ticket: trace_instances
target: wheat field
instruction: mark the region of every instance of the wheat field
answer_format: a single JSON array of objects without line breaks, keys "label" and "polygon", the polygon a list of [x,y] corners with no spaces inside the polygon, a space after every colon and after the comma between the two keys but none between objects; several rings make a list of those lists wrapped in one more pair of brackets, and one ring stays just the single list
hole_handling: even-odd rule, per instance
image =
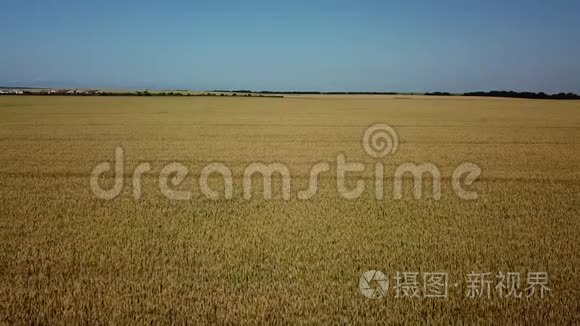
[{"label": "wheat field", "polygon": [[[580,102],[456,97],[390,96],[293,96],[282,98],[201,97],[13,97],[0,97],[0,322],[12,324],[147,323],[347,323],[351,324],[406,323],[444,324],[457,323],[575,324],[580,322]],[[360,139],[367,125],[384,122],[396,129],[400,142],[397,152],[383,160],[386,176],[403,162],[432,162],[440,168],[443,178],[441,199],[415,199],[408,188],[402,200],[392,198],[392,179],[384,178],[385,198],[377,201],[368,189],[356,201],[338,197],[332,169],[320,179],[320,191],[310,200],[299,200],[295,194],[306,187],[311,165],[326,160],[334,167],[337,153],[372,167],[378,160],[365,154]],[[451,283],[447,298],[395,298],[393,288],[381,299],[369,300],[359,292],[359,277],[368,270],[380,270],[391,278],[398,272],[447,272]],[[466,298],[468,272],[548,272],[550,292],[543,298]],[[292,172],[292,197],[285,201],[276,190],[271,200],[260,197],[258,187],[250,201],[241,198],[242,170],[253,162],[283,162]],[[114,159],[117,146],[124,148],[126,175],[122,193],[114,200],[98,200],[89,187],[89,177],[96,164]],[[219,161],[232,169],[234,198],[213,200],[201,196],[197,180],[203,165]],[[193,199],[182,201],[169,200],[158,191],[156,174],[169,162],[179,162],[192,170],[180,189],[193,189]],[[478,200],[465,201],[454,195],[448,177],[461,162],[476,162],[484,171],[471,188],[478,192]],[[142,198],[134,200],[130,172],[145,161],[153,168],[144,178]],[[372,180],[369,169],[349,175],[349,182]]]}]

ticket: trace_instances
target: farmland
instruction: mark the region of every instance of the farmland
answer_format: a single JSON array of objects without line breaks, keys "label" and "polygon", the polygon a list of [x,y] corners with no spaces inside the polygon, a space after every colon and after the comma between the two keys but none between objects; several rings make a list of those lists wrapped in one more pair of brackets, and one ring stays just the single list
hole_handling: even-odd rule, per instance
[{"label": "farmland", "polygon": [[[219,323],[245,322],[384,323],[405,320],[411,323],[487,322],[538,323],[578,323],[580,319],[580,236],[580,101],[567,101],[453,97],[393,96],[303,96],[279,98],[201,97],[0,97],[0,323],[168,322]],[[440,168],[443,178],[441,200],[415,199],[408,188],[403,200],[392,199],[392,178],[385,177],[385,198],[378,201],[368,189],[356,201],[338,197],[333,169],[320,179],[320,190],[311,200],[299,200],[295,193],[306,188],[311,165],[323,160],[335,164],[337,153],[344,153],[349,161],[363,162],[371,168],[378,160],[365,154],[360,142],[366,126],[384,122],[397,130],[400,143],[396,153],[383,159],[387,177],[402,162],[431,162]],[[367,300],[358,289],[361,274],[374,268],[392,277],[396,272],[447,272],[452,284],[448,298],[395,298],[392,290],[379,300]],[[466,275],[471,272],[548,272],[550,290],[544,298],[466,298]],[[257,195],[246,201],[241,194],[243,168],[254,162],[283,162],[292,171],[292,197],[285,201],[276,190],[271,201]],[[92,193],[88,179],[96,164],[113,160],[118,146],[124,149],[126,174],[124,191],[114,200],[100,200]],[[200,195],[198,177],[204,165],[219,161],[231,169],[234,180],[233,199],[211,200]],[[193,190],[193,199],[181,201],[169,200],[160,193],[156,176],[164,165],[176,161],[190,168],[190,174],[179,188]],[[474,162],[484,171],[471,188],[478,192],[478,200],[465,201],[454,195],[448,178],[455,167],[464,162]],[[142,197],[134,200],[130,176],[135,167],[147,161],[153,169],[144,178]],[[349,174],[349,182],[372,179],[370,170]],[[218,189],[221,181],[212,180]]]}]

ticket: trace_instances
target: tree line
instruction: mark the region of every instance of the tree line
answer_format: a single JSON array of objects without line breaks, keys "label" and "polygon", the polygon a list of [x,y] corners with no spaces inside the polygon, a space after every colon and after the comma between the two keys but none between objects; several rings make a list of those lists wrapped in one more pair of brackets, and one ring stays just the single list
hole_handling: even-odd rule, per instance
[{"label": "tree line", "polygon": [[[72,92],[67,90],[55,91],[44,90],[38,91],[33,91],[23,88],[17,92],[13,91],[2,91],[0,87],[0,95],[36,95],[40,96],[45,95],[74,96],[210,96],[273,97],[283,97],[283,95],[407,95],[420,94],[422,93],[380,92],[346,92],[300,91],[262,91],[240,90],[215,90],[202,93],[176,92],[174,91],[168,92],[151,92],[147,90],[143,91],[118,92],[100,91],[76,91]],[[454,94],[449,92],[444,92],[439,91],[423,93],[421,95],[432,96],[460,96],[483,97],[517,98],[530,99],[547,99],[570,100],[576,100],[580,99],[580,95],[570,92],[566,93],[562,92],[553,94],[529,92],[501,91],[480,91]]]}]

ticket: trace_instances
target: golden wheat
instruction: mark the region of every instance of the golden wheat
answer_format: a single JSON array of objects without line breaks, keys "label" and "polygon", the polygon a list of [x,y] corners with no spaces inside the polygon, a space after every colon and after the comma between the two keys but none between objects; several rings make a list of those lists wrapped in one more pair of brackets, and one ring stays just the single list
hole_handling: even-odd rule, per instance
[{"label": "golden wheat", "polygon": [[[360,323],[556,323],[579,323],[580,203],[580,102],[451,97],[389,96],[324,96],[273,98],[189,97],[185,98],[85,97],[22,97],[0,97],[0,321],[6,323],[65,324],[76,323],[253,323],[257,322]],[[293,175],[293,194],[305,187],[310,165],[322,160],[332,161],[340,151],[350,160],[374,164],[360,146],[364,128],[373,123],[387,123],[396,128],[401,141],[398,152],[384,161],[386,173],[402,162],[433,162],[442,170],[444,179],[442,200],[391,199],[392,181],[385,179],[386,199],[377,201],[369,192],[351,202],[336,195],[336,182],[331,174],[321,179],[321,191],[310,201],[254,198],[248,202],[241,198],[240,179],[243,168],[255,161],[287,163]],[[395,299],[391,292],[381,300],[367,300],[357,289],[360,275],[373,268],[392,276],[396,271],[445,272],[461,285],[451,288],[447,299]],[[191,201],[170,201],[159,193],[154,175],[167,163],[176,161],[188,166],[193,171],[182,187],[196,189],[200,169],[209,162],[222,162],[233,170],[235,198],[213,201],[196,194]],[[465,296],[465,276],[470,272],[549,272],[551,291],[545,299],[470,299]],[[89,186],[89,175],[96,164],[113,159],[116,145],[125,148],[127,173],[143,161],[152,163],[152,173],[144,179],[142,199],[134,201],[129,178],[120,196],[110,202],[96,199]],[[453,194],[448,179],[454,167],[466,161],[479,164],[484,172],[474,186],[480,194],[477,201],[462,201]]]}]

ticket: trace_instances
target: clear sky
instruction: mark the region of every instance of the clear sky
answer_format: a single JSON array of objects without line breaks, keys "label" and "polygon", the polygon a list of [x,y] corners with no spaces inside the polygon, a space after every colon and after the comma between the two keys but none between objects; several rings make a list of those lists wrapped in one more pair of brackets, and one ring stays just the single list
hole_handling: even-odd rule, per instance
[{"label": "clear sky", "polygon": [[359,91],[451,91],[488,90],[571,91],[580,93],[580,0],[548,0],[367,1],[175,1],[136,1],[130,0],[58,1],[0,0],[0,85],[17,86],[146,88]]}]

